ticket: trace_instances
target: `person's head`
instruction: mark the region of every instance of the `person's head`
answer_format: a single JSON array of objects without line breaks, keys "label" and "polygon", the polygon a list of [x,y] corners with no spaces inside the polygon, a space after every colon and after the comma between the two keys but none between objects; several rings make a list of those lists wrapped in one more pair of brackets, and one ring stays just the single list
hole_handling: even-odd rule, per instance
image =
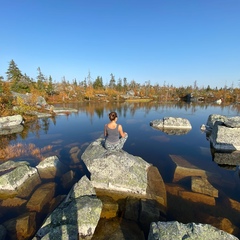
[{"label": "person's head", "polygon": [[115,112],[111,112],[110,111],[109,116],[110,121],[114,121],[117,117],[117,113]]}]

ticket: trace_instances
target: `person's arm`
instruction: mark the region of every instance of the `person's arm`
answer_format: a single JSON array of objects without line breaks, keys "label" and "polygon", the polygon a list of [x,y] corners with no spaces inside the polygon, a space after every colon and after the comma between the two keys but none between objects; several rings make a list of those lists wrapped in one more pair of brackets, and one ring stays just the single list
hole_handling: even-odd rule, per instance
[{"label": "person's arm", "polygon": [[118,130],[121,137],[125,137],[126,136],[126,132],[123,132],[123,129],[121,125],[119,124]]},{"label": "person's arm", "polygon": [[107,123],[104,127],[104,137],[108,136],[107,135],[107,128],[106,130],[107,126]]}]

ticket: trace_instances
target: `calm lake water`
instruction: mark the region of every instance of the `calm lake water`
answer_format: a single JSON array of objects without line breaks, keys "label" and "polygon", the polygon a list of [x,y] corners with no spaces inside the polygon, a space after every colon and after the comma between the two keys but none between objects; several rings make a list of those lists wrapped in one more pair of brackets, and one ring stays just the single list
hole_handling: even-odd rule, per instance
[{"label": "calm lake water", "polygon": [[[209,114],[218,114],[225,115],[229,117],[239,115],[240,111],[240,107],[235,105],[224,106],[220,105],[198,104],[189,104],[181,102],[182,103],[168,103],[164,104],[154,103],[83,103],[56,105],[56,107],[76,108],[79,113],[71,113],[68,115],[59,115],[54,118],[38,119],[38,124],[34,123],[28,124],[29,130],[26,136],[16,135],[15,140],[10,141],[10,144],[22,143],[26,144],[33,143],[40,148],[50,144],[53,147],[49,155],[56,155],[66,163],[68,160],[70,148],[76,146],[82,148],[103,135],[104,124],[108,122],[108,113],[115,110],[118,114],[118,123],[122,124],[123,128],[129,135],[128,139],[124,146],[124,150],[133,155],[140,156],[141,158],[157,167],[166,184],[171,184],[174,172],[174,165],[170,155],[175,155],[180,156],[201,169],[206,170],[219,175],[227,181],[237,187],[232,188],[221,184],[214,186],[228,197],[240,203],[239,185],[240,187],[240,178],[236,176],[236,166],[220,166],[214,160],[214,156],[208,140],[205,133],[201,131],[200,126],[206,124]],[[190,122],[193,129],[186,134],[180,135],[171,135],[155,129],[150,126],[150,121],[163,118],[166,117],[176,117],[187,118]],[[174,216],[175,209],[167,218],[184,221],[184,213],[179,220],[179,211]],[[240,227],[240,217],[231,219],[226,211],[226,215],[231,222],[238,227]],[[193,221],[198,222],[198,219],[186,215],[185,221]],[[224,210],[221,210],[218,217],[224,217]],[[224,209],[225,203],[220,201],[220,206]],[[217,210],[214,214],[218,214]]]}]

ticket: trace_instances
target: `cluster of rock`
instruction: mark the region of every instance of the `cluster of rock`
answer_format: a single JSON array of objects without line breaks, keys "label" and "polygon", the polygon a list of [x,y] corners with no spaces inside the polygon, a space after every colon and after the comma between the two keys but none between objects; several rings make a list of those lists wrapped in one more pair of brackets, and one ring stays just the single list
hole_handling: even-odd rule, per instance
[{"label": "cluster of rock", "polygon": [[[104,223],[102,228],[98,228],[97,239],[102,239],[107,236],[135,236],[133,239],[145,239],[144,235],[149,234],[136,227],[138,223],[149,231],[150,223],[159,219],[164,220],[166,213],[166,192],[162,178],[158,170],[139,157],[134,156],[122,150],[120,151],[109,152],[102,145],[103,140],[101,137],[89,145],[82,155],[82,159],[91,175],[91,181],[84,177],[75,185],[64,202],[51,214],[37,233],[36,237],[49,240],[49,236],[55,237],[64,234],[72,233],[71,239],[78,239],[79,236],[85,239],[91,239],[94,235],[94,231],[96,227],[101,225],[100,221],[105,221],[116,218],[120,215],[123,217],[123,221],[130,221],[134,226],[134,230],[128,227],[125,231],[121,228],[116,229],[112,228],[106,229]],[[76,202],[80,202],[81,199],[81,204],[77,205]],[[71,233],[70,229],[75,229]],[[118,200],[114,199],[114,195]],[[76,193],[78,191],[82,193]]]},{"label": "cluster of rock", "polygon": [[[10,134],[19,133],[23,131],[24,127],[24,120],[22,116],[20,115],[14,115],[12,116],[0,117],[0,135],[6,135]],[[49,111],[50,112],[40,112],[34,111],[28,112],[29,115],[33,115],[38,117],[36,118],[45,118],[52,117],[54,113],[54,115],[64,115],[69,113],[78,112],[78,110],[69,108],[65,109],[59,108],[53,108],[53,106],[47,106],[49,107],[45,109]]]},{"label": "cluster of rock", "polygon": [[239,222],[240,208],[240,203],[234,199],[230,198],[221,189],[222,187],[226,188],[231,188],[232,191],[240,191],[239,176],[236,176],[236,181],[230,181],[222,176],[210,171],[204,170],[200,168],[181,156],[175,155],[169,155],[175,167],[171,183],[165,183],[168,197],[168,215],[172,214],[180,221],[190,222],[194,219],[198,219],[198,222],[209,224],[219,229],[221,229],[229,233],[236,235],[240,235],[240,230],[237,226]]},{"label": "cluster of rock", "polygon": [[[112,152],[106,151],[102,145],[103,139],[100,138],[88,146],[82,156],[84,162],[91,175],[91,181],[84,176],[73,188],[66,199],[47,219],[36,235],[36,237],[43,239],[54,239],[60,236],[67,238],[71,235],[71,239],[78,239],[79,235],[85,239],[105,239],[107,235],[109,239],[146,239],[150,240],[157,239],[182,239],[188,237],[188,239],[239,239],[232,235],[216,228],[208,224],[194,224],[196,223],[183,224],[175,221],[171,222],[165,222],[165,216],[167,208],[165,185],[158,170],[139,157],[134,156],[122,150],[118,152]],[[194,177],[194,169],[190,169],[189,174],[193,175],[193,189],[196,193],[200,202],[205,197],[199,198],[201,194],[218,197],[218,192],[203,176],[203,171],[195,169],[195,180]],[[113,222],[108,219],[113,219],[118,216],[121,216],[121,222],[118,227],[111,227]],[[181,173],[178,172],[176,181],[181,180]],[[136,224],[142,226],[142,229],[136,228]],[[77,205],[76,202],[80,202],[81,198],[81,204]],[[205,200],[209,201],[210,197]],[[73,208],[76,213],[72,212]],[[117,197],[117,201],[113,200]]]},{"label": "cluster of rock", "polygon": [[36,234],[35,239],[91,239],[93,235],[101,215],[102,208],[102,204],[101,200],[97,198],[96,193],[91,183],[88,178],[84,175],[78,183],[76,183],[64,201],[50,214]]},{"label": "cluster of rock", "polygon": [[[240,116],[228,117],[221,115],[216,114],[212,114],[208,117],[206,125],[202,124],[201,129],[207,132],[213,148],[217,150],[224,151],[233,151],[240,150]],[[191,124],[188,119],[182,118],[169,117],[165,117],[162,119],[157,119],[150,122],[150,126],[154,128],[158,129],[168,134],[182,135],[188,133],[192,128]]]},{"label": "cluster of rock", "polygon": [[26,239],[32,236],[36,230],[36,224],[38,216],[45,212],[50,212],[63,200],[64,196],[55,196],[55,189],[57,185],[55,178],[58,177],[63,186],[67,189],[74,183],[74,173],[55,156],[53,156],[45,159],[35,167],[31,167],[28,162],[24,161],[15,162],[10,160],[1,164],[0,167],[0,194],[1,198],[0,203],[1,210],[0,214],[0,218],[8,216],[8,219],[0,225],[1,230],[0,239]]},{"label": "cluster of rock", "polygon": [[[29,213],[7,221],[0,225],[1,239],[17,239],[30,237],[35,232],[34,223],[36,219],[36,213],[44,210],[48,206],[49,215],[35,235],[35,239],[103,239],[107,236],[118,239],[167,239],[166,236],[176,239],[182,239],[183,234],[191,239],[197,239],[204,232],[209,235],[213,233],[226,239],[238,239],[227,233],[204,224],[200,225],[189,224],[185,226],[176,222],[165,222],[168,209],[166,193],[171,195],[182,194],[179,196],[196,201],[204,201],[208,205],[213,206],[213,199],[218,198],[218,191],[206,180],[206,176],[211,174],[190,166],[183,167],[183,160],[173,156],[172,158],[177,165],[175,172],[174,179],[176,183],[188,175],[192,177],[192,193],[178,187],[173,188],[170,184],[165,185],[157,168],[146,162],[141,158],[130,154],[122,150],[117,152],[109,152],[102,145],[103,139],[99,138],[89,145],[82,155],[82,159],[90,173],[90,180],[85,176],[75,183],[67,196],[61,196],[53,197],[56,183],[52,182],[40,185],[41,181],[59,176],[65,184],[72,182],[71,171],[66,172],[66,167],[55,156],[46,159],[34,168],[23,162],[14,163],[10,161],[1,164],[0,183],[0,193],[2,200],[0,205],[7,207],[0,214],[5,214],[9,207],[20,206],[28,208]],[[118,222],[118,227],[111,227],[115,219],[120,218],[122,222]],[[238,209],[238,204],[232,200],[228,200]],[[200,231],[189,232],[190,226]],[[176,223],[179,231],[176,234]],[[184,230],[180,231],[179,225]],[[223,225],[218,228],[224,229]],[[32,196],[27,200],[28,195]],[[229,232],[235,232],[228,229]]]},{"label": "cluster of rock", "polygon": [[[32,104],[32,94],[30,93],[23,94],[15,92],[12,91],[12,95],[14,98],[18,98],[17,97],[22,99],[24,103],[25,104],[27,105]],[[40,96],[38,96],[35,101],[34,104],[38,107],[40,108],[45,107],[48,105],[44,97]]]},{"label": "cluster of rock", "polygon": [[[219,192],[215,186],[231,186],[234,190],[240,186],[231,184],[215,174],[198,168],[180,156],[169,155],[175,166],[172,184],[164,184],[158,169],[149,164],[139,157],[129,154],[123,150],[116,152],[107,151],[102,144],[104,140],[100,138],[89,145],[82,155],[81,158],[90,174],[90,181],[85,175],[72,188],[67,196],[54,197],[55,182],[42,183],[47,179],[54,179],[57,175],[65,185],[73,184],[73,173],[54,156],[46,159],[33,168],[26,162],[16,162],[9,161],[0,165],[0,195],[2,200],[0,204],[5,210],[0,213],[0,217],[7,213],[9,208],[22,207],[28,209],[29,213],[9,220],[0,225],[0,239],[14,239],[32,236],[35,230],[34,223],[37,217],[36,213],[47,210],[51,212],[35,236],[36,239],[95,239],[102,239],[106,236],[118,239],[165,239],[238,239],[231,234],[239,234],[239,229],[229,219],[235,222],[239,221],[240,203]],[[209,131],[211,140],[216,147],[220,141],[221,131],[225,131],[226,139],[220,145],[226,144],[229,128],[239,129],[239,117],[229,118],[219,115],[210,115],[206,127]],[[188,120],[179,118],[165,118],[161,120],[154,120],[149,124],[153,127],[159,129],[191,129],[191,125]],[[188,219],[192,219],[196,216],[204,222],[213,223],[214,227],[207,224],[197,224],[193,223],[185,224],[177,222],[165,222],[167,211],[174,214],[179,221]],[[119,228],[105,227],[112,224],[104,224],[121,215],[121,223]],[[218,206],[219,198],[227,203],[228,216],[223,216],[222,209]],[[208,216],[216,208],[220,217]],[[181,181],[189,182],[190,189],[181,186]],[[204,205],[204,211],[199,209],[199,204]],[[238,143],[232,142],[230,146],[236,147]],[[14,122],[19,122],[22,118],[18,117]],[[181,216],[185,210],[185,217]],[[166,198],[168,193],[168,205]]]}]

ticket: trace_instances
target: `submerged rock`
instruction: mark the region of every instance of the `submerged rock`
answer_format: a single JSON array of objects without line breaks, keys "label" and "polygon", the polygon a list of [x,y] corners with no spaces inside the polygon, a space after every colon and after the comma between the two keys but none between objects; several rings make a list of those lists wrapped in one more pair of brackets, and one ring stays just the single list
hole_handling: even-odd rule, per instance
[{"label": "submerged rock", "polygon": [[58,176],[61,176],[68,171],[68,168],[59,160],[57,156],[51,156],[47,158],[46,158],[37,165],[36,167],[38,171],[41,178],[42,179],[53,179]]},{"label": "submerged rock", "polygon": [[7,237],[6,239],[14,240],[12,239],[28,239],[34,234],[36,227],[35,221],[36,217],[36,213],[34,212],[28,212],[17,217],[9,220],[3,223],[3,226],[6,228],[7,232],[11,232],[11,236],[10,236],[7,234],[8,239]]}]

